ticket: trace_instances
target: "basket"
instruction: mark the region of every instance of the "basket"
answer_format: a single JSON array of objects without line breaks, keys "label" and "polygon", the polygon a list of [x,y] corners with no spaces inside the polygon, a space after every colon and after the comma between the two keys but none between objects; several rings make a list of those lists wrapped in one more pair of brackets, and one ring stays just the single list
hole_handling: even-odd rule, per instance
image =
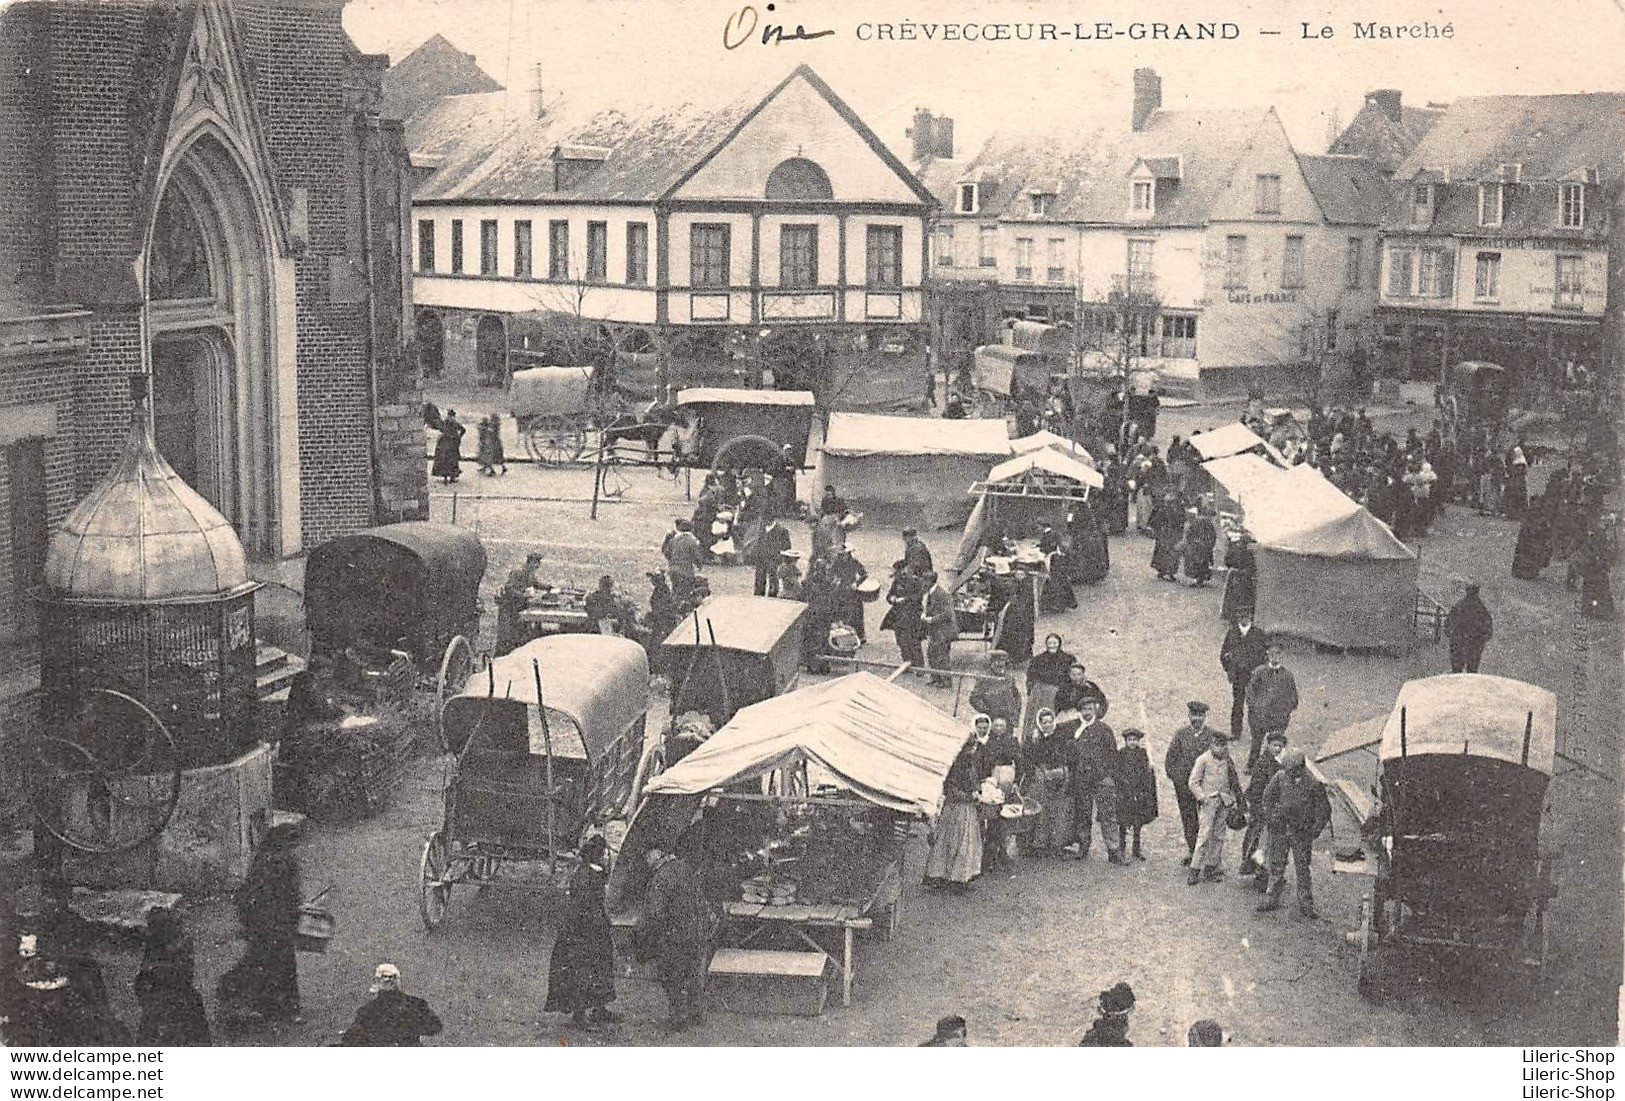
[{"label": "basket", "polygon": [[299,951],[318,954],[326,952],[336,926],[336,920],[331,911],[313,903],[302,904],[295,932],[295,948]]}]

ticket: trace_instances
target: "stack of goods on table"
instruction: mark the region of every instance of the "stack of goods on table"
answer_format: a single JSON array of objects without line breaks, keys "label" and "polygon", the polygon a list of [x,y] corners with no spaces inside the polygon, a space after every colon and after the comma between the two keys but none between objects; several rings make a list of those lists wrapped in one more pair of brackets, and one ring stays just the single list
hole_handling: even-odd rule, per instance
[{"label": "stack of goods on table", "polygon": [[744,880],[741,885],[742,901],[749,904],[776,906],[787,906],[795,903],[798,887],[795,881],[774,879],[770,874],[762,873]]}]

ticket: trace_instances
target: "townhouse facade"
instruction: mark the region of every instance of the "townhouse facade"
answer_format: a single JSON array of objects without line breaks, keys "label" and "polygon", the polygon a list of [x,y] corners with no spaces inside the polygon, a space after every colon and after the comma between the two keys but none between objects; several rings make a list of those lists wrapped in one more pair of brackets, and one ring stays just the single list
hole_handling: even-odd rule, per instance
[{"label": "townhouse facade", "polygon": [[1385,373],[1418,381],[1437,379],[1456,361],[1485,359],[1511,371],[1514,385],[1527,392],[1561,385],[1572,363],[1594,373],[1603,362],[1602,327],[1608,300],[1608,238],[1611,214],[1625,173],[1625,92],[1580,95],[1476,97],[1459,101],[1395,172],[1395,193],[1385,222],[1379,311],[1380,347]]},{"label": "townhouse facade", "polygon": [[584,113],[543,97],[528,117],[504,120],[500,93],[447,97],[408,129],[415,163],[428,173],[413,197],[417,342],[428,374],[500,386],[512,370],[537,362],[609,364],[621,381],[677,386],[728,381],[811,389],[836,405],[923,403],[927,350],[923,324],[929,192],[815,72],[802,65],[766,94],[719,109]]},{"label": "townhouse facade", "polygon": [[998,338],[984,326],[987,314],[1074,326],[1080,367],[1112,370],[1129,358],[1169,380],[1222,389],[1259,370],[1299,381],[1318,378],[1328,358],[1343,355],[1365,338],[1376,297],[1377,231],[1388,193],[1380,175],[1366,158],[1298,155],[1274,111],[1187,111],[1162,108],[1160,79],[1151,70],[1138,70],[1130,117],[1084,117],[1047,134],[997,135],[964,162],[928,157],[920,171],[940,203],[932,233],[933,292],[944,356],[961,359],[968,351],[955,336],[975,330],[983,342]]}]

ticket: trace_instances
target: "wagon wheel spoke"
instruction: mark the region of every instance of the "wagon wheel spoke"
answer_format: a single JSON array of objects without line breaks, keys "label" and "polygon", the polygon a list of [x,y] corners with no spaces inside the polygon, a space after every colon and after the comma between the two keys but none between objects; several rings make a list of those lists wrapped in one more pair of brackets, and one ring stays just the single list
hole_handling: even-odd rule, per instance
[{"label": "wagon wheel spoke", "polygon": [[448,907],[452,884],[449,878],[450,867],[444,836],[440,831],[435,831],[426,841],[420,861],[420,915],[427,929],[432,932],[443,922]]}]

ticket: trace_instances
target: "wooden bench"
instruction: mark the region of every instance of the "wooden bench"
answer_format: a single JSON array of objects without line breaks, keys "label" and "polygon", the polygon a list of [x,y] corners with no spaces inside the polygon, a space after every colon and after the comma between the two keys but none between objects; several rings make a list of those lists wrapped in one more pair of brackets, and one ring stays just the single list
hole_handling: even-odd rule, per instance
[{"label": "wooden bench", "polygon": [[829,990],[826,978],[830,958],[824,952],[722,948],[714,952],[709,968],[708,992],[716,1005],[730,1012],[773,1013],[816,1017],[823,1012]]}]

